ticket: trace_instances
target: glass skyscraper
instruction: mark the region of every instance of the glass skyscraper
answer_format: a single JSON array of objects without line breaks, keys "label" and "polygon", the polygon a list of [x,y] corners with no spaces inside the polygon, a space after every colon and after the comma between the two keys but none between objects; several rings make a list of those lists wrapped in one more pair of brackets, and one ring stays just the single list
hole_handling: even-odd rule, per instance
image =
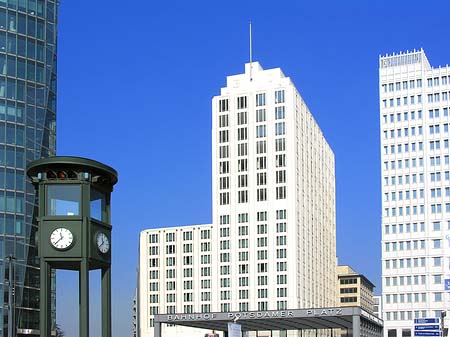
[{"label": "glass skyscraper", "polygon": [[15,328],[18,336],[37,335],[39,327],[39,264],[35,242],[36,227],[33,223],[33,213],[35,209],[35,190],[26,176],[26,166],[30,161],[55,154],[56,114],[56,70],[57,22],[58,0],[0,0],[0,288],[0,337],[7,336],[8,326],[8,287],[4,280],[10,276],[6,257],[13,256],[15,268]]}]

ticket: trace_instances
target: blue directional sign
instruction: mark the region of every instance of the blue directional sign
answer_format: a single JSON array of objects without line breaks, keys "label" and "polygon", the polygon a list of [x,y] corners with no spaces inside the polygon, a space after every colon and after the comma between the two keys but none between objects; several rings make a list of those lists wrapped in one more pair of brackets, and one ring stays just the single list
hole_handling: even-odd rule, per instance
[{"label": "blue directional sign", "polygon": [[425,324],[440,323],[440,318],[417,318],[419,319],[414,319],[414,324]]},{"label": "blue directional sign", "polygon": [[444,281],[445,289],[446,291],[450,290],[450,279],[445,279]]},{"label": "blue directional sign", "polygon": [[414,334],[415,337],[438,337],[442,334],[438,331],[415,331]]},{"label": "blue directional sign", "polygon": [[438,325],[416,325],[414,328],[414,330],[418,331],[425,330],[440,330],[440,326]]}]

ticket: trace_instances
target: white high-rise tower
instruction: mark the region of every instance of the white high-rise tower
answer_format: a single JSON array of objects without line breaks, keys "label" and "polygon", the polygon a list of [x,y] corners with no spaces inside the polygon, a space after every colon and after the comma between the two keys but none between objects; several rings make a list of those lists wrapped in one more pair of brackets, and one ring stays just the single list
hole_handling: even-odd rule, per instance
[{"label": "white high-rise tower", "polygon": [[[139,305],[141,337],[152,336],[152,314],[172,312],[183,313],[198,312],[243,311],[325,307],[335,306],[337,300],[335,201],[335,181],[334,156],[319,127],[292,82],[279,68],[263,70],[257,61],[245,65],[245,73],[227,77],[227,85],[212,101],[212,132],[213,224],[147,230],[141,233],[140,248],[140,276]],[[180,327],[165,327],[164,335],[181,335]]]},{"label": "white high-rise tower", "polygon": [[444,290],[444,279],[450,278],[449,271],[449,246],[446,237],[450,229],[449,109],[450,71],[448,66],[436,68],[431,67],[423,50],[380,57],[380,111],[382,202],[382,253],[383,317],[385,324],[385,336],[396,337],[413,335],[413,318],[438,317],[448,306]]}]

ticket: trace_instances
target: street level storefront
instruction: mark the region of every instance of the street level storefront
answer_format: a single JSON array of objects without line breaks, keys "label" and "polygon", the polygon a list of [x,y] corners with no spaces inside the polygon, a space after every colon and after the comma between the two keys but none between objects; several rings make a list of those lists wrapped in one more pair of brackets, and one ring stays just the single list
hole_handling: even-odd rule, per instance
[{"label": "street level storefront", "polygon": [[171,324],[226,332],[228,323],[233,322],[240,324],[242,331],[258,331],[317,330],[344,329],[348,337],[381,337],[383,334],[383,321],[377,317],[367,312],[359,307],[344,307],[339,308],[300,309],[290,310],[257,311],[235,312],[196,313],[184,314],[160,314],[154,316],[154,337],[163,337],[161,334],[161,324]]}]

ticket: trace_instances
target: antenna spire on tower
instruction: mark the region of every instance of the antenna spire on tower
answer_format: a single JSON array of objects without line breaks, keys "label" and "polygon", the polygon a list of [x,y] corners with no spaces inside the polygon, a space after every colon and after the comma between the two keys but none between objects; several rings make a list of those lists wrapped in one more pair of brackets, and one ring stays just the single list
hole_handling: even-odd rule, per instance
[{"label": "antenna spire on tower", "polygon": [[250,67],[250,81],[252,81],[252,23],[250,20],[249,25],[249,49],[250,63],[249,61]]}]

